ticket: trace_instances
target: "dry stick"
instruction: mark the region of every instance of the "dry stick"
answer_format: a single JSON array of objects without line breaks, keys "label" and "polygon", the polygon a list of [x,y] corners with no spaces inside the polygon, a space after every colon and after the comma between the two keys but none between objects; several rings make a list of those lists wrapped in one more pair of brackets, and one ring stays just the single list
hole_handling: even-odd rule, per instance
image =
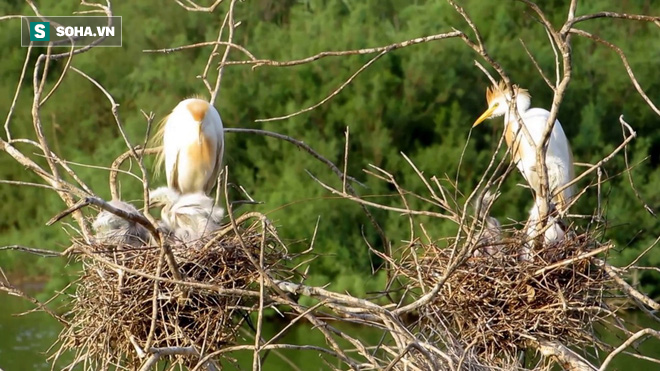
[{"label": "dry stick", "polygon": [[50,226],[59,221],[68,215],[88,205],[95,205],[115,215],[143,226],[153,234],[157,234],[156,228],[143,215],[123,210],[115,207],[97,197],[87,197],[80,200],[73,206],[59,213],[49,220],[46,225]]},{"label": "dry stick", "polygon": [[4,126],[8,142],[11,143],[12,141],[11,133],[9,127],[10,121],[15,108],[25,75],[30,58],[29,57],[33,46],[33,42],[30,42],[28,46],[27,53],[21,72],[17,85],[14,96],[7,115]]},{"label": "dry stick", "polygon": [[161,356],[176,355],[180,355],[195,356],[199,357],[199,352],[195,348],[191,346],[186,347],[172,346],[174,347],[152,348],[148,349],[148,351],[151,355],[149,359],[145,362],[139,370],[142,371],[147,371],[152,369],[157,363]]},{"label": "dry stick", "polygon": [[51,190],[64,192],[68,192],[70,191],[64,188],[59,188],[44,184],[20,181],[0,180],[0,184],[5,184],[21,186],[29,186],[33,187],[49,189]]},{"label": "dry stick", "polygon": [[346,193],[346,178],[348,163],[349,138],[349,128],[347,125],[345,133],[345,139],[344,160],[343,174],[344,174],[342,181],[342,189],[343,193]]},{"label": "dry stick", "polygon": [[[152,315],[150,323],[150,327],[147,338],[145,343],[144,348],[148,350],[150,348],[153,341],[155,332],[157,317],[158,310],[158,306],[159,280],[153,280],[153,284],[152,305]],[[162,273],[162,266],[163,268],[165,250],[161,249],[158,260],[158,263],[156,271],[156,277],[160,278]]]},{"label": "dry stick", "polygon": [[272,280],[272,283],[281,290],[293,294],[300,294],[311,297],[317,297],[330,302],[340,303],[349,308],[354,308],[364,312],[369,310],[381,314],[387,313],[388,311],[382,307],[369,301],[351,296],[337,293],[318,287],[299,284],[281,280]]},{"label": "dry stick", "polygon": [[[217,54],[218,47],[223,44],[218,44],[216,43],[213,48],[207,59],[207,62],[201,76],[196,76],[202,79],[203,83],[209,92],[209,94],[213,95],[213,88],[210,83],[208,79],[208,74],[210,70],[212,61]],[[229,17],[229,12],[224,17],[223,21],[218,32],[217,40],[215,41],[220,42],[225,27],[228,21]],[[230,46],[226,46],[226,50]]]},{"label": "dry stick", "polygon": [[[50,56],[52,45],[49,43],[46,54],[42,54],[38,57],[33,74],[33,86],[34,92],[32,106],[31,110],[33,125],[40,147],[44,154],[53,179],[59,186],[63,180],[59,173],[54,157],[56,157],[50,148],[43,132],[43,127],[40,116],[40,97],[43,92],[47,78],[51,59]],[[72,215],[82,229],[85,239],[88,239],[89,233],[81,212],[77,211]],[[70,207],[75,204],[73,198],[68,192],[57,192],[66,205]],[[40,80],[40,67],[43,63],[43,69]]]},{"label": "dry stick", "polygon": [[[412,346],[418,350],[429,362],[431,365],[433,370],[439,369],[438,364],[429,352],[433,352],[443,358],[447,363],[450,370],[456,370],[453,359],[446,354],[435,347],[425,342],[420,342],[397,318],[386,315],[381,315],[383,322],[387,327],[390,334],[395,340],[400,351],[403,347],[404,349],[409,347],[407,346]],[[406,363],[406,358],[402,360]],[[402,347],[404,343],[406,346]]]},{"label": "dry stick", "polygon": [[577,0],[571,0],[569,7],[569,9],[567,19],[570,20],[574,20],[577,7]]},{"label": "dry stick", "polygon": [[315,109],[327,102],[338,94],[356,78],[359,74],[365,70],[374,63],[381,57],[393,49],[386,49],[371,59],[354,73],[343,83],[329,95],[317,103],[313,105],[295,112],[282,116],[275,117],[264,119],[258,119],[254,122],[266,122],[282,120],[290,118]]},{"label": "dry stick", "polygon": [[[508,161],[508,166],[505,170],[499,182],[496,180],[496,176],[502,169],[506,161],[506,154],[512,151],[508,147],[505,155],[492,172],[491,176],[487,177],[488,174],[495,165],[497,154],[504,144],[505,132],[503,131],[494,152],[484,173],[472,192],[467,198],[464,205],[458,222],[459,228],[455,237],[458,244],[461,231],[467,228],[466,235],[466,241],[480,240],[484,232],[484,228],[480,229],[474,237],[474,232],[478,223],[484,224],[485,220],[479,220],[479,217],[475,218],[469,227],[465,225],[468,214],[467,209],[469,205],[473,202],[474,197],[479,197],[480,189],[488,190],[495,184],[497,187],[495,191],[498,192],[506,176],[512,170],[514,165],[512,161]],[[471,252],[469,244],[465,244],[456,254],[456,249],[452,250],[452,254],[449,260],[455,262],[451,265],[446,269],[451,270],[455,269],[462,260],[468,257]],[[479,201],[473,212],[477,215],[481,215],[483,203]],[[489,78],[492,78],[484,68],[476,60],[475,63]],[[487,209],[483,213],[484,217],[489,212],[491,205],[487,205]],[[475,244],[474,249],[477,249]]]},{"label": "dry stick", "polygon": [[223,45],[231,47],[241,51],[251,60],[256,61],[256,59],[252,53],[244,47],[240,45],[231,42],[221,41],[208,41],[197,43],[184,45],[177,47],[157,49],[146,49],[141,51],[144,53],[163,53],[168,54],[174,52],[201,47],[219,45]]},{"label": "dry stick", "polygon": [[569,20],[561,30],[562,34],[567,34],[574,25],[580,22],[593,19],[600,18],[613,18],[631,20],[649,22],[656,22],[660,21],[660,16],[652,16],[633,14],[620,13],[605,11],[601,12],[595,13],[576,17]]},{"label": "dry stick", "polygon": [[283,329],[273,336],[266,342],[261,346],[263,348],[271,344],[278,339],[284,335],[286,331],[307,315],[315,311],[319,308],[323,306],[327,303],[327,300],[322,300],[305,310],[304,312],[300,313],[286,324]]},{"label": "dry stick", "polygon": [[374,202],[368,201],[353,195],[342,193],[342,192],[331,187],[322,182],[317,178],[309,172],[307,171],[308,175],[314,180],[318,183],[324,188],[332,193],[364,205],[374,207],[380,209],[389,211],[398,212],[404,215],[420,215],[438,218],[443,219],[447,219],[452,220],[450,216],[443,214],[435,212],[419,210],[408,210],[401,208],[384,205],[379,204]]},{"label": "dry stick", "polygon": [[[202,249],[205,250],[207,249],[217,242],[228,233],[235,230],[233,226],[229,224],[229,226],[215,232],[214,231],[213,237],[206,243]],[[267,217],[263,214],[258,212],[249,212],[242,215],[236,219],[236,224],[239,225],[245,221],[251,218],[257,218],[261,220],[265,219]]]},{"label": "dry stick", "polygon": [[[148,114],[142,110],[140,110],[143,115],[147,121],[147,125],[142,146],[139,148],[147,148],[152,127],[155,116],[153,112],[151,112]],[[144,208],[144,212],[149,213],[150,199],[148,192],[148,183],[147,185],[147,190],[146,194],[143,188],[143,197],[147,197],[144,201],[145,206]],[[138,155],[138,161],[143,164],[144,159],[145,151],[141,151]],[[143,174],[143,178],[142,178],[145,183],[149,181],[146,178],[146,174]],[[134,148],[135,153],[137,154],[137,150]]]},{"label": "dry stick", "polygon": [[594,259],[594,263],[604,269],[607,274],[611,276],[613,280],[617,283],[623,292],[632,297],[638,300],[642,303],[655,310],[660,311],[660,304],[656,302],[644,294],[634,288],[623,279],[619,275],[614,268],[606,262],[602,260]]},{"label": "dry stick", "polygon": [[7,283],[0,281],[0,290],[6,292],[7,294],[19,297],[29,301],[35,305],[39,309],[44,311],[57,320],[66,327],[69,326],[69,322],[54,312],[52,310],[35,298],[29,295]]},{"label": "dry stick", "polygon": [[[385,250],[386,256],[373,249],[369,248],[385,261],[387,267],[386,271],[387,279],[387,283],[384,289],[385,295],[393,304],[395,301],[391,296],[389,291],[394,283],[396,278],[393,274],[392,269],[395,265],[392,260],[393,259],[391,249]],[[386,175],[388,177],[382,179],[390,184],[394,185],[407,211],[411,209],[405,196],[405,192],[396,181],[393,175],[378,167],[370,164],[370,166]],[[410,233],[409,243],[411,247],[414,239],[414,222],[412,214],[408,214]],[[348,162],[348,144],[346,147],[345,164]],[[344,180],[343,194],[346,194],[345,179]],[[375,174],[371,174],[377,177],[383,178]],[[348,140],[348,130],[347,132],[347,142]],[[346,166],[344,170],[346,173]]]},{"label": "dry stick", "polygon": [[625,267],[624,266],[623,270],[626,271],[631,267],[633,266],[645,255],[660,242],[660,236],[656,238],[654,242],[650,245],[640,254],[630,263]]},{"label": "dry stick", "polygon": [[12,250],[30,253],[44,257],[59,257],[64,255],[60,252],[44,249],[33,248],[19,245],[9,245],[7,246],[1,246],[0,251],[7,250]]},{"label": "dry stick", "polygon": [[592,371],[596,369],[583,358],[566,346],[556,341],[540,339],[535,339],[531,341],[534,347],[542,354],[547,357],[556,357],[559,362],[563,365],[565,369],[569,369],[573,371]]},{"label": "dry stick", "polygon": [[[261,359],[262,365],[267,356],[271,353],[278,357],[285,362],[289,366],[292,371],[302,371],[291,359],[275,349],[265,349],[264,355]],[[247,336],[251,338],[255,337],[245,329],[241,327],[240,331]],[[198,363],[191,371],[197,371],[201,364],[199,361]],[[263,344],[261,347],[263,348]]]},{"label": "dry stick", "polygon": [[4,16],[0,16],[0,22],[2,21],[14,19],[19,19],[23,20],[26,16],[22,15],[6,15]]},{"label": "dry stick", "polygon": [[539,269],[533,273],[534,276],[542,274],[546,272],[562,266],[568,265],[576,261],[584,259],[601,253],[609,250],[615,247],[613,244],[609,244],[602,247],[583,254],[581,254],[575,257],[563,260],[540,269]]},{"label": "dry stick", "polygon": [[[642,198],[636,187],[632,177],[632,167],[630,166],[628,154],[628,150],[627,146],[624,150],[624,162],[626,166],[627,171],[626,171],[628,178],[630,186],[638,200],[642,203],[643,207],[653,216],[655,217],[656,215],[654,211]],[[625,140],[626,132],[622,117],[620,117],[620,121],[622,121],[622,134]]]},{"label": "dry stick", "polygon": [[660,339],[660,331],[654,330],[650,328],[646,328],[639,331],[634,334],[630,337],[623,343],[608,355],[602,364],[598,371],[604,371],[616,355],[620,353],[628,347],[638,339],[649,336],[653,336]]},{"label": "dry stick", "polygon": [[619,47],[597,36],[583,30],[579,29],[572,28],[568,31],[572,34],[576,34],[588,38],[606,46],[614,51],[620,58],[632,83],[637,91],[647,104],[658,115],[660,115],[660,110],[651,100],[641,87],[633,72],[631,67],[625,54]]},{"label": "dry stick", "polygon": [[71,42],[71,47],[68,54],[65,65],[58,79],[46,96],[43,98],[39,104],[41,106],[51,97],[62,82],[67,72],[73,58],[73,53],[75,49],[75,44]]},{"label": "dry stick", "polygon": [[205,7],[199,5],[190,0],[185,0],[185,2],[191,5],[186,5],[181,2],[181,0],[174,0],[176,3],[185,9],[189,11],[198,12],[206,12],[211,13],[221,4],[223,0],[216,0],[212,5]]},{"label": "dry stick", "polygon": [[158,153],[161,149],[161,147],[155,148],[145,148],[136,147],[131,150],[130,149],[119,156],[114,160],[110,168],[109,175],[109,185],[111,196],[113,200],[119,200],[120,198],[117,185],[117,179],[119,168],[123,163],[127,159],[132,156],[134,152],[138,154],[138,156],[142,157],[146,154],[154,154]]},{"label": "dry stick", "polygon": [[[411,208],[406,197],[407,192],[401,187],[395,179],[394,175],[374,165],[370,164],[371,167],[375,169],[384,174],[387,178],[384,178],[376,174],[371,173],[372,175],[382,179],[388,183],[394,186],[406,210],[410,211]],[[414,220],[411,214],[408,214],[409,228],[410,232],[410,236],[408,242],[408,247],[412,247],[414,239]],[[389,284],[385,291],[389,290]],[[346,193],[344,188],[343,193]],[[389,277],[389,271],[388,274]]]},{"label": "dry stick", "polygon": [[[623,114],[619,118],[620,124],[628,129],[629,135],[628,137],[625,137],[624,141],[607,156],[596,163],[579,175],[575,177],[572,181],[558,188],[556,192],[558,193],[578,182],[581,179],[585,177],[589,174],[598,169],[605,163],[612,159],[615,155],[627,146],[632,140],[636,138],[636,133],[629,124],[623,120]],[[577,201],[575,200],[571,204]]]},{"label": "dry stick", "polygon": [[531,53],[522,38],[518,38],[525,51],[528,56],[541,76],[548,86],[548,87],[554,91],[555,91],[555,88],[543,71],[538,62]]},{"label": "dry stick", "polygon": [[[260,271],[259,284],[259,306],[257,320],[257,325],[255,337],[255,348],[253,358],[253,370],[261,370],[261,365],[259,353],[260,353],[260,345],[263,320],[263,315],[265,292],[265,280],[263,275]],[[264,269],[264,253],[267,229],[267,219],[262,219],[262,232],[259,257],[259,265],[263,271]]]},{"label": "dry stick", "polygon": [[462,33],[459,31],[452,32],[444,33],[411,39],[401,42],[379,47],[341,51],[325,51],[309,57],[301,59],[288,61],[276,61],[264,59],[255,59],[247,61],[233,61],[225,62],[225,65],[254,65],[254,68],[264,66],[284,67],[293,66],[309,63],[327,57],[338,56],[361,55],[379,53],[388,50],[394,50],[422,43],[456,37]]},{"label": "dry stick", "polygon": [[[228,36],[227,41],[229,44],[225,46],[225,50],[222,58],[220,64],[218,71],[218,75],[216,79],[215,85],[211,92],[210,104],[213,105],[218,95],[220,89],[221,83],[222,78],[224,74],[224,66],[223,64],[227,59],[231,50],[231,46],[230,45],[233,41],[234,33],[234,29],[238,26],[234,22],[234,7],[237,0],[231,0],[227,14],[227,23],[229,26]],[[207,69],[210,64],[211,58],[208,59]],[[219,35],[219,40],[221,36],[222,32],[222,26]],[[215,51],[219,45],[214,46],[214,51]],[[207,72],[205,69],[205,74]]]}]

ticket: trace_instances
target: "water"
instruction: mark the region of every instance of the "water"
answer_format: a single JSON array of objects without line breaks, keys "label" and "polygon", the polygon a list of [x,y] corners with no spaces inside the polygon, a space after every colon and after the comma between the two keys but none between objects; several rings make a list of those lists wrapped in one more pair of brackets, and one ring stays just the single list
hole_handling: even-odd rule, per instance
[{"label": "water", "polygon": [[[9,371],[18,371],[29,370],[40,371],[51,370],[45,353],[55,340],[61,328],[59,322],[40,311],[17,317],[16,314],[32,309],[32,305],[23,299],[0,293],[0,370]],[[292,370],[291,365],[282,359],[283,356],[303,370],[328,370],[316,351],[280,350],[269,354],[264,365],[263,370]],[[280,341],[291,344],[308,344],[326,346],[324,338],[319,331],[313,330],[307,325],[299,325],[293,327]],[[642,370],[660,370],[660,365],[621,354],[611,364],[609,370],[637,369]],[[636,327],[631,330],[636,332],[639,328],[651,326],[660,330],[659,324],[652,321],[642,313],[636,312],[628,315],[626,320]],[[638,349],[642,353],[649,356],[660,357],[660,340],[652,338],[645,341]],[[232,354],[241,370],[251,369],[252,359],[252,351],[245,351]],[[600,328],[599,333],[607,342],[616,346],[623,341],[621,335],[609,328]],[[286,324],[282,322],[271,319],[264,322],[264,336],[268,338],[278,332]],[[383,333],[375,330],[360,330],[358,336],[371,344],[377,343]],[[355,328],[339,326],[356,334]],[[63,365],[57,365],[54,369],[60,369]],[[230,370],[235,368],[226,363]]]},{"label": "water", "polygon": [[50,370],[50,366],[47,362],[45,352],[53,342],[61,328],[59,322],[43,312],[36,312],[20,316],[15,315],[32,309],[33,305],[22,299],[0,292],[0,369],[7,371],[30,370],[41,371]]}]

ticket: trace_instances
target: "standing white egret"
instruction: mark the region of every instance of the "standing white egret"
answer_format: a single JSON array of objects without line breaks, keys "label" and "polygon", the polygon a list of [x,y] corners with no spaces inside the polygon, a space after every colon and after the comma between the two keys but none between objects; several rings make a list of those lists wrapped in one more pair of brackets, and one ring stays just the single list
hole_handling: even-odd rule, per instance
[{"label": "standing white egret", "polygon": [[[487,88],[486,97],[488,104],[488,109],[474,122],[473,127],[488,119],[504,115],[505,129],[505,140],[512,153],[513,160],[524,177],[536,194],[540,192],[540,179],[537,172],[536,159],[536,146],[540,147],[547,120],[550,115],[550,111],[540,108],[530,108],[531,97],[527,90],[514,86],[516,93],[516,105],[518,112],[534,143],[530,142],[522,129],[510,104],[512,95],[502,81],[496,86]],[[548,184],[551,194],[560,187],[572,181],[574,177],[573,158],[572,152],[568,141],[560,123],[556,120],[551,133],[546,154],[546,165],[548,172]],[[561,212],[565,212],[574,191],[572,186],[553,196],[553,200]]]},{"label": "standing white egret", "polygon": [[224,146],[224,137],[222,120],[217,110],[207,101],[197,98],[190,98],[180,102],[164,120],[157,136],[162,137],[163,149],[157,160],[157,169],[159,169],[164,159],[168,186],[182,194],[203,192],[205,194],[209,194],[216,182],[217,177],[222,165]]}]

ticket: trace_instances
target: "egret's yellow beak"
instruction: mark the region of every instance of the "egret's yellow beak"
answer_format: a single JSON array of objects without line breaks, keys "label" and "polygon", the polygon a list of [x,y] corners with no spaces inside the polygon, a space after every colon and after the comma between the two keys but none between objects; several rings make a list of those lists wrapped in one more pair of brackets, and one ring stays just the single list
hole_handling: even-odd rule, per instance
[{"label": "egret's yellow beak", "polygon": [[475,127],[485,120],[491,117],[492,114],[497,107],[497,104],[494,104],[494,105],[488,108],[474,123],[472,127],[474,128]]}]

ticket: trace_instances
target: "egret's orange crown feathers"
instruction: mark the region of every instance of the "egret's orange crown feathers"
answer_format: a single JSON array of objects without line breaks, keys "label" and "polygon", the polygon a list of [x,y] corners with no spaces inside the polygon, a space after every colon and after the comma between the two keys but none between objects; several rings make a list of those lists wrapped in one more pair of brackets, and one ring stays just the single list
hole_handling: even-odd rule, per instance
[{"label": "egret's orange crown feathers", "polygon": [[[487,88],[486,92],[486,96],[487,102],[490,107],[492,101],[503,95],[511,99],[511,92],[506,86],[505,82],[503,80],[498,82],[498,84]],[[527,89],[520,88],[519,86],[515,84],[512,86],[516,93],[520,95],[524,95],[530,98],[532,98]]]},{"label": "egret's orange crown feathers", "polygon": [[199,121],[203,120],[208,110],[210,105],[208,101],[202,100],[196,100],[189,103],[186,107],[191,114],[194,120]]},{"label": "egret's orange crown feathers", "polygon": [[508,90],[504,82],[505,81],[500,81],[497,85],[487,87],[486,92],[486,99],[489,106],[493,100],[498,96],[506,93]]}]

